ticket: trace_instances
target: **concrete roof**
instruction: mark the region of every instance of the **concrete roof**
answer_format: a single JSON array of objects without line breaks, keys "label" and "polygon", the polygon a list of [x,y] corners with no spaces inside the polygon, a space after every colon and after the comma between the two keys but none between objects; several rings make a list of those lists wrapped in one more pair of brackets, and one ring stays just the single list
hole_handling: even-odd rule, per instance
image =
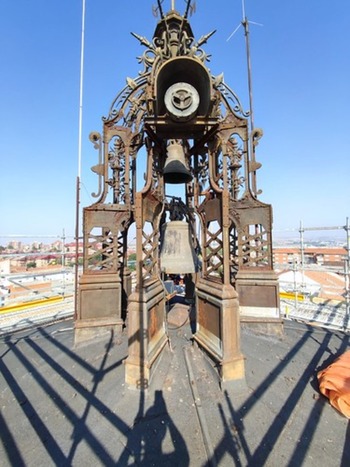
[{"label": "concrete roof", "polygon": [[73,320],[9,334],[0,338],[0,399],[1,403],[0,422],[1,439],[0,456],[2,466],[94,465],[195,466],[219,465],[280,466],[350,466],[350,422],[329,405],[328,400],[319,394],[316,373],[350,347],[349,335],[286,321],[283,339],[257,335],[248,329],[242,329],[242,345],[246,366],[246,382],[220,387],[215,367],[193,342],[190,326],[183,309],[174,306],[169,315],[169,330],[170,344],[164,351],[150,388],[145,393],[125,388],[123,361],[127,354],[127,334],[119,336],[109,335],[77,347],[73,344]]}]

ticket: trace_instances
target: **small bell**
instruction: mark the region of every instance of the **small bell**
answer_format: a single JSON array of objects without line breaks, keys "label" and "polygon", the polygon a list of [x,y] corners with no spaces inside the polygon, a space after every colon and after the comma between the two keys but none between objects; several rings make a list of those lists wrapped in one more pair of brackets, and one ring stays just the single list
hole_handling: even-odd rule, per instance
[{"label": "small bell", "polygon": [[182,145],[175,140],[171,140],[171,141],[167,148],[167,158],[165,163],[163,172],[164,178],[165,183],[174,184],[189,183],[193,178],[190,172],[187,167],[184,150]]},{"label": "small bell", "polygon": [[181,221],[170,221],[162,226],[162,242],[160,254],[160,263],[161,271],[167,274],[190,274],[198,271],[198,259],[195,253],[192,245],[189,227],[188,223]]}]

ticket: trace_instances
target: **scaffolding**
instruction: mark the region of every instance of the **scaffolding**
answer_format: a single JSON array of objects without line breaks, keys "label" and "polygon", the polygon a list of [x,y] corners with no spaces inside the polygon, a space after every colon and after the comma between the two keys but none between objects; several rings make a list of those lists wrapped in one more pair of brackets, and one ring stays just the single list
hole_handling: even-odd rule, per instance
[{"label": "scaffolding", "polygon": [[[349,329],[350,309],[350,230],[349,219],[347,216],[345,225],[339,226],[305,227],[300,221],[299,234],[299,241],[300,261],[293,260],[291,267],[294,275],[293,288],[293,298],[289,297],[281,297],[281,307],[286,316],[296,318],[304,319],[308,321],[317,321],[345,329]],[[306,264],[305,257],[305,232],[311,232],[313,231],[344,231],[346,238],[344,248],[346,253],[342,259],[343,263],[342,270],[336,270],[337,274],[344,276],[344,300],[337,304],[321,303],[313,303],[306,298],[305,272],[311,268]],[[334,272],[330,268],[322,267],[323,271]],[[296,278],[299,272],[302,279],[298,282]]]}]

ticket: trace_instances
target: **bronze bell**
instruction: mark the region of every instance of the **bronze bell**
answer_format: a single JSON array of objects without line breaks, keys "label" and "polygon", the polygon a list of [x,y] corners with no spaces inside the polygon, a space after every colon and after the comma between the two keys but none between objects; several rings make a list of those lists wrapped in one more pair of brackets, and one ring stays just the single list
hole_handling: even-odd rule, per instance
[{"label": "bronze bell", "polygon": [[182,145],[175,140],[171,140],[167,148],[167,158],[165,163],[163,172],[164,178],[165,183],[174,184],[186,183],[190,182],[193,178],[188,168],[186,163],[184,150]]},{"label": "bronze bell", "polygon": [[188,223],[181,221],[170,221],[162,226],[162,242],[160,254],[160,269],[167,274],[186,274],[193,273],[198,271],[198,259],[192,245],[189,227]]}]

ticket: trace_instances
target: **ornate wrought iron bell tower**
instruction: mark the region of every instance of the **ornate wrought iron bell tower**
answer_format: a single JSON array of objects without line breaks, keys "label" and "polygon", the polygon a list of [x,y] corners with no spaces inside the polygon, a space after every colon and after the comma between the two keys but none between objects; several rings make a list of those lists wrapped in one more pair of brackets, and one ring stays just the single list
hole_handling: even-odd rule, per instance
[{"label": "ornate wrought iron bell tower", "polygon": [[[152,41],[133,33],[146,49],[141,59],[144,68],[136,79],[127,79],[127,85],[113,101],[109,114],[103,121],[103,134],[91,133],[90,138],[99,152],[99,163],[91,169],[100,177],[96,203],[84,208],[83,223],[84,247],[84,268],[79,287],[79,299],[75,329],[77,340],[107,329],[121,329],[127,316],[129,352],[125,362],[126,382],[132,386],[144,387],[151,377],[155,362],[167,341],[165,326],[165,293],[160,274],[159,247],[166,205],[165,188],[167,184],[185,184],[185,203],[191,221],[200,224],[200,234],[196,241],[200,246],[202,269],[196,276],[196,340],[219,364],[223,381],[244,378],[244,361],[240,349],[240,320],[267,326],[280,326],[277,281],[273,271],[271,230],[272,226],[271,206],[259,201],[254,191],[256,172],[260,165],[255,162],[255,149],[261,134],[260,130],[250,131],[248,117],[235,94],[225,83],[222,76],[212,76],[206,65],[207,55],[202,48],[213,32],[196,41],[187,18],[190,4],[189,0],[183,16],[173,8],[165,15],[162,10],[162,2],[158,2],[160,17]],[[127,266],[127,232],[133,223],[136,229],[137,280],[135,289],[131,291],[130,271]],[[147,159],[145,183],[141,190],[137,191],[138,160],[145,152]]]}]

